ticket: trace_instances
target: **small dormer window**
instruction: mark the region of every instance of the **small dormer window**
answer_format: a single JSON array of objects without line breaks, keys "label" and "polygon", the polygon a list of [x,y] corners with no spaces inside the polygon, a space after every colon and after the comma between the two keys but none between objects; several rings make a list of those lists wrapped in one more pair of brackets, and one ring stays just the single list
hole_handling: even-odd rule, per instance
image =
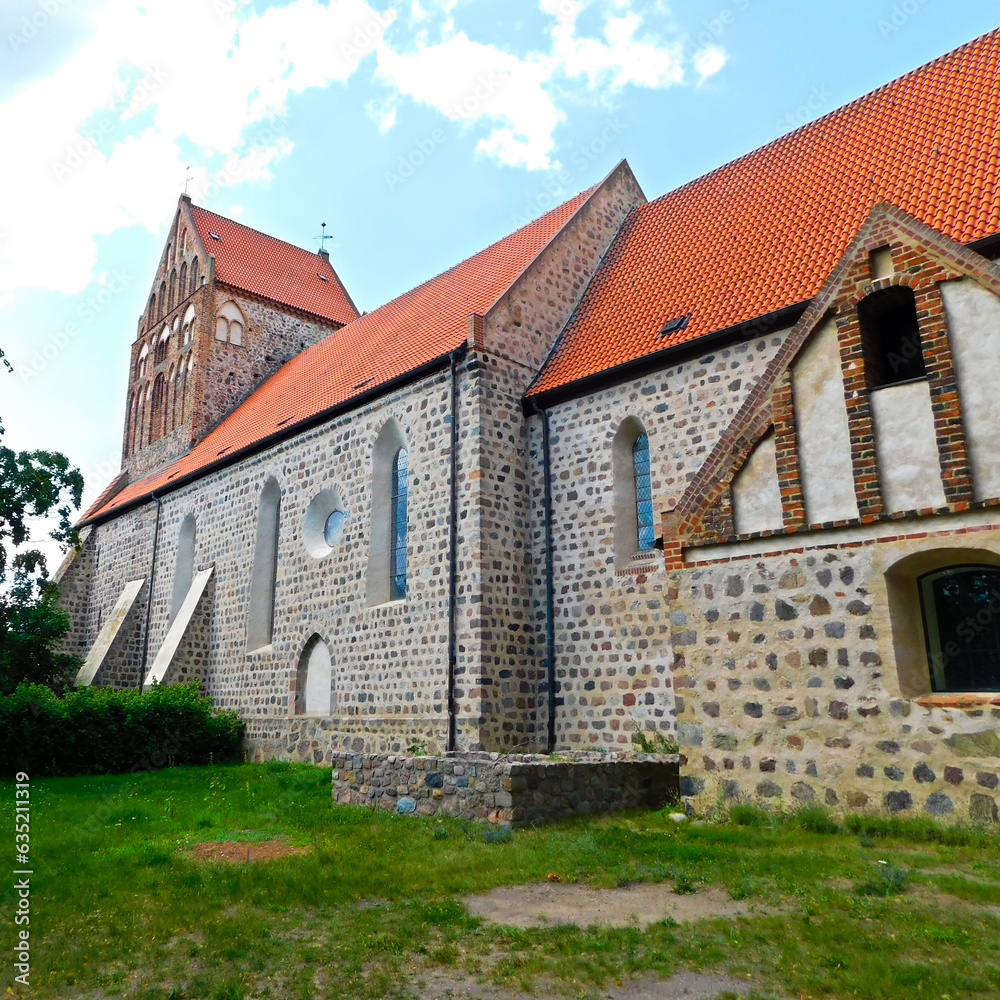
[{"label": "small dormer window", "polygon": [[873,293],[859,303],[858,310],[867,379],[869,390],[926,378],[914,292],[906,286],[893,286]]}]

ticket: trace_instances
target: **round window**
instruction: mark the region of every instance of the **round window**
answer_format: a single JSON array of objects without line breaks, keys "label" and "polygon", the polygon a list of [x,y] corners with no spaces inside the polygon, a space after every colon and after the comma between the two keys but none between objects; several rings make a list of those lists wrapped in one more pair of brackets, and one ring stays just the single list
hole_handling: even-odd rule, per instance
[{"label": "round window", "polygon": [[327,545],[331,547],[335,546],[342,536],[346,513],[342,510],[336,509],[329,514],[326,520],[324,528],[324,539]]},{"label": "round window", "polygon": [[343,539],[348,513],[345,502],[336,488],[327,488],[315,495],[307,508],[303,521],[303,539],[306,549],[313,558],[320,559],[326,557]]}]

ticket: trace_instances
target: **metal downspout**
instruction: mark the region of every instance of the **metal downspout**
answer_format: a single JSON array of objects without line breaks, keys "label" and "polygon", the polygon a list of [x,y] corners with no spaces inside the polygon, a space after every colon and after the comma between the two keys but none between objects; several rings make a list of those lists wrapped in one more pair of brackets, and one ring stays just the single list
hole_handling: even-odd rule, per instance
[{"label": "metal downspout", "polygon": [[449,559],[448,652],[447,702],[448,710],[448,726],[447,751],[457,750],[457,713],[455,700],[457,653],[456,622],[455,623],[457,586],[458,488],[457,476],[458,470],[458,419],[456,362],[459,351],[450,353],[451,422]]},{"label": "metal downspout", "polygon": [[546,667],[546,682],[548,691],[547,708],[547,749],[551,754],[556,744],[556,709],[557,705],[556,688],[554,622],[554,572],[552,534],[552,491],[548,410],[539,407],[536,402],[534,410],[542,419],[542,451],[544,484],[543,505],[545,564]]}]

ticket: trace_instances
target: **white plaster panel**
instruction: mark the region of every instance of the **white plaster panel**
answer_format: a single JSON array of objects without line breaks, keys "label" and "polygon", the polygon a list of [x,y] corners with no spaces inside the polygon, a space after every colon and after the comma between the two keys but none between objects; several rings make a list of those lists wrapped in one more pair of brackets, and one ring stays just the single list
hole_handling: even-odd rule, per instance
[{"label": "white plaster panel", "polygon": [[783,522],[783,512],[775,456],[775,440],[773,433],[761,440],[733,481],[733,502],[735,529],[738,534],[781,529]]},{"label": "white plaster panel", "polygon": [[1000,449],[997,438],[1000,427],[1000,299],[970,278],[941,285],[958,383],[976,500],[1000,496]]},{"label": "white plaster panel", "polygon": [[886,387],[870,393],[880,483],[885,509],[890,512],[944,506],[946,502],[943,490],[928,381],[922,381]]},{"label": "white plaster panel", "polygon": [[793,372],[793,392],[800,470],[808,522],[813,523],[858,518],[858,510],[854,486],[849,427],[843,385],[836,325],[832,319],[816,333],[796,363]]}]

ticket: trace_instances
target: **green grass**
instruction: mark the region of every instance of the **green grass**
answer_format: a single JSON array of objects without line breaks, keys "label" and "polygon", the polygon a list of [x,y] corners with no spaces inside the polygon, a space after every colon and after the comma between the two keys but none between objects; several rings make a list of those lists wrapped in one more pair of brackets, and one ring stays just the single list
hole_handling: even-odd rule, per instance
[{"label": "green grass", "polygon": [[[151,775],[40,779],[32,782],[32,979],[27,991],[13,983],[11,961],[3,969],[14,996],[212,1000],[413,997],[420,977],[433,968],[513,986],[586,998],[630,975],[697,969],[749,976],[758,997],[983,998],[1000,996],[1000,840],[993,831],[879,817],[849,817],[840,824],[816,807],[784,815],[743,807],[714,823],[676,825],[663,814],[639,813],[565,822],[499,836],[467,821],[413,818],[331,805],[329,769],[275,763],[168,769]],[[467,913],[461,897],[501,885],[543,880],[551,872],[564,881],[609,887],[661,881],[682,892],[719,886],[731,897],[776,905],[771,915],[602,930],[559,925],[528,931],[485,924]],[[271,839],[310,847],[308,852],[271,861],[233,865],[193,860],[188,849],[200,841]],[[0,784],[4,830],[12,831],[13,786]],[[12,913],[15,899],[8,879],[0,896],[5,912]]]}]

